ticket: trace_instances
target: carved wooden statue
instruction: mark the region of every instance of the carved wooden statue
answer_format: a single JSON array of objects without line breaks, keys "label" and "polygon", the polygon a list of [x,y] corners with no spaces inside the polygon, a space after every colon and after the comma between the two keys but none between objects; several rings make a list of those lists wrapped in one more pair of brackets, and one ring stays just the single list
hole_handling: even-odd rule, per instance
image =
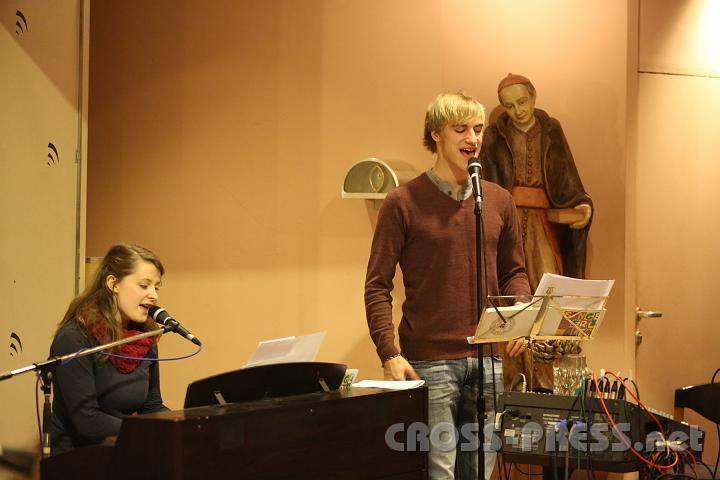
[{"label": "carved wooden statue", "polygon": [[[515,201],[521,225],[526,259],[527,272],[531,287],[535,289],[544,272],[550,272],[583,279],[585,272],[587,238],[593,212],[592,203],[581,182],[568,144],[559,122],[544,111],[535,108],[536,91],[529,79],[520,75],[509,74],[498,85],[498,97],[504,112],[485,131],[480,154],[484,178],[499,184],[511,192]],[[535,346],[532,353],[535,359],[534,384],[542,388],[552,388],[552,371],[550,367],[537,366],[537,362],[550,362],[559,353],[567,353],[568,345],[557,342],[544,342]],[[506,383],[511,382],[513,373],[520,371],[527,375],[530,367],[530,353],[525,353],[520,360],[506,359]]]}]

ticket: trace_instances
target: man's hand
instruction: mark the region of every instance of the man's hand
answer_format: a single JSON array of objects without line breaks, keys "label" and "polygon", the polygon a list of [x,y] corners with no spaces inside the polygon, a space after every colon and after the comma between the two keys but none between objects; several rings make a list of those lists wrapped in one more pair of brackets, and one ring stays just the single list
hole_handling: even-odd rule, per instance
[{"label": "man's hand", "polygon": [[420,380],[420,378],[406,359],[401,356],[397,356],[388,360],[383,364],[384,374],[384,380]]},{"label": "man's hand", "polygon": [[518,339],[514,340],[508,341],[506,347],[506,351],[509,357],[516,357],[526,350],[527,346],[525,339]]},{"label": "man's hand", "polygon": [[588,203],[582,203],[574,207],[574,209],[583,212],[584,218],[570,225],[570,228],[575,229],[581,229],[585,227],[588,223],[592,214],[592,208]]}]

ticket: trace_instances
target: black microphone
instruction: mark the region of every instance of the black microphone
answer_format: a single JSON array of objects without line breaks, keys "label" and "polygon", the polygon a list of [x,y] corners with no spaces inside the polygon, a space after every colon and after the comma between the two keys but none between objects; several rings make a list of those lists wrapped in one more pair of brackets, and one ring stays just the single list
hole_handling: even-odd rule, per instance
[{"label": "black microphone", "polygon": [[470,176],[470,180],[476,201],[476,205],[477,205],[479,209],[482,202],[481,173],[482,169],[481,164],[478,158],[471,158],[468,163],[468,172]]},{"label": "black microphone", "polygon": [[187,330],[164,309],[156,305],[152,305],[149,309],[149,315],[158,323],[179,334],[199,346],[202,345],[201,341]]}]

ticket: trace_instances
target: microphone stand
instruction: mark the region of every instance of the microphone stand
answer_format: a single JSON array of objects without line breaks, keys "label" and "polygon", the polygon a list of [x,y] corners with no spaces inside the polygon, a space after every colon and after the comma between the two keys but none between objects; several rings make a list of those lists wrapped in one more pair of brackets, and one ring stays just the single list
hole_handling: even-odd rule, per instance
[{"label": "microphone stand", "polygon": [[[475,217],[476,259],[477,308],[478,316],[482,313],[483,303],[482,288],[484,283],[484,275],[486,268],[485,256],[483,250],[484,244],[483,240],[484,236],[482,218],[482,191],[480,174],[478,169],[478,172],[471,174],[471,181],[473,188],[475,203],[474,213]],[[479,431],[478,434],[479,446],[477,454],[478,470],[478,480],[485,480],[485,469],[484,452],[486,440],[485,431],[486,404],[484,394],[484,369],[483,344],[477,344],[478,366],[478,385],[477,406]]]},{"label": "microphone stand", "polygon": [[39,376],[44,397],[42,431],[42,454],[43,458],[49,457],[51,453],[50,434],[50,420],[52,409],[50,400],[54,373],[57,366],[68,360],[78,358],[146,338],[160,335],[172,330],[170,326],[165,327],[143,333],[91,348],[82,350],[62,356],[56,356],[41,362],[36,363],[0,374],[0,382],[20,374],[32,371],[36,371]]}]

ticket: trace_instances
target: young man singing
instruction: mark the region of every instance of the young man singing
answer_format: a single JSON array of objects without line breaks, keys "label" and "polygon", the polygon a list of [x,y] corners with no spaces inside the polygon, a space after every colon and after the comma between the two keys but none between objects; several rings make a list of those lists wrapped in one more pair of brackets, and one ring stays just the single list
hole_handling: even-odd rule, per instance
[{"label": "young man singing", "polygon": [[[466,337],[474,335],[478,319],[476,273],[474,200],[467,170],[468,160],[479,155],[485,118],[484,106],[462,93],[444,93],[435,98],[428,107],[425,118],[424,145],[437,157],[434,166],[408,183],[389,192],[380,211],[371,249],[365,287],[365,301],[368,326],[387,379],[424,379],[429,389],[429,429],[438,429],[438,441],[430,442],[429,473],[432,479],[477,479],[477,451],[468,449],[467,426],[477,433],[478,358],[476,346],[468,344]],[[509,191],[482,180],[484,241],[488,283],[482,287],[482,298],[491,295],[530,295],[516,210]],[[502,390],[502,362],[487,349],[483,358],[486,404],[492,410],[493,380],[497,393]],[[406,297],[402,307],[402,319],[398,329],[399,347],[396,343],[392,315],[393,279],[398,262],[402,271]],[[509,354],[516,357],[524,348],[522,340],[507,344]],[[493,453],[485,452],[486,478],[490,477],[495,458]]]}]

